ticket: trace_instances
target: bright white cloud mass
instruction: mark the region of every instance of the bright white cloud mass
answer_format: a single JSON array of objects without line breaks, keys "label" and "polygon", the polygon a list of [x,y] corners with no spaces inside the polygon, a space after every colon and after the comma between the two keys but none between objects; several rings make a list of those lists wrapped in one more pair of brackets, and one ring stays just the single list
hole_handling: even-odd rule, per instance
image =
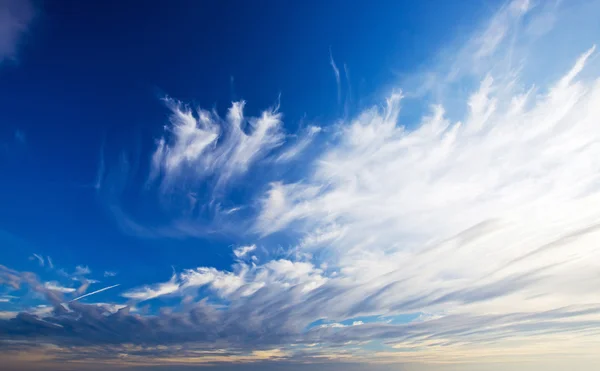
[{"label": "bright white cloud mass", "polygon": [[[293,140],[286,140],[278,107],[267,109],[259,118],[244,118],[244,102],[233,103],[225,118],[204,110],[196,110],[172,99],[166,100],[172,115],[150,161],[149,184],[159,184],[159,193],[190,192],[202,182],[209,182],[210,202],[218,203],[230,184],[241,180],[259,164],[276,167],[309,151],[316,133],[327,142],[306,159],[305,173],[296,179],[266,179],[251,205],[241,205],[255,211],[248,224],[233,211],[219,213],[219,223],[244,225],[247,244],[231,249],[235,264],[225,271],[208,266],[177,268],[170,280],[122,290],[123,302],[93,306],[64,299],[76,290],[51,281],[41,285],[33,277],[4,268],[0,283],[29,284],[54,304],[54,316],[35,316],[24,313],[0,326],[22,341],[34,325],[43,327],[48,343],[61,345],[61,358],[79,353],[76,343],[100,343],[128,357],[91,356],[129,364],[179,364],[292,359],[447,364],[455,362],[491,362],[561,356],[597,360],[600,338],[600,72],[594,40],[572,55],[534,56],[539,45],[551,43],[553,32],[566,32],[557,8],[515,0],[499,10],[490,22],[452,55],[418,77],[421,85],[412,91],[413,80],[397,84],[382,102],[323,130],[315,126]],[[419,99],[431,104],[417,124],[403,123],[403,106]],[[157,312],[139,310],[156,299],[165,302]],[[273,236],[286,240],[285,244],[269,245]],[[78,328],[77,336],[63,332],[65,327]],[[90,274],[90,268],[80,266],[77,274]],[[52,350],[43,348],[39,357],[48,357]]]}]

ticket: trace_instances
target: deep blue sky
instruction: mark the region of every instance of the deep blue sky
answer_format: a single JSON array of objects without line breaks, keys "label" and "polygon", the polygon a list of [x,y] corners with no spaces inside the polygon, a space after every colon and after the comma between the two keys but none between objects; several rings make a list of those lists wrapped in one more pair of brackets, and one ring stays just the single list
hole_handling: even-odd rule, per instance
[{"label": "deep blue sky", "polygon": [[[108,169],[115,166],[124,152],[141,172],[147,168],[154,141],[159,135],[169,113],[158,99],[166,95],[224,113],[232,100],[245,99],[251,115],[275,103],[280,92],[286,130],[293,133],[301,122],[323,124],[343,114],[343,104],[338,104],[336,84],[329,58],[330,47],[345,84],[343,65],[348,67],[351,87],[350,106],[353,112],[379,97],[383,85],[398,78],[396,71],[408,72],[433,57],[438,48],[491,10],[487,1],[471,1],[460,6],[449,1],[380,1],[358,4],[342,1],[276,2],[211,1],[140,2],[44,1],[15,62],[0,69],[0,116],[2,140],[14,148],[0,159],[3,180],[0,184],[0,229],[24,240],[12,248],[2,249],[0,260],[8,265],[23,268],[32,263],[22,259],[33,252],[53,256],[62,267],[94,263],[98,268],[127,272],[131,285],[168,276],[172,265],[185,267],[189,260],[226,269],[231,262],[228,246],[238,241],[230,238],[202,239],[142,239],[122,234],[93,188],[102,154]],[[113,250],[137,260],[133,267],[123,259],[111,259]],[[25,143],[12,143],[16,130],[25,134]]]}]

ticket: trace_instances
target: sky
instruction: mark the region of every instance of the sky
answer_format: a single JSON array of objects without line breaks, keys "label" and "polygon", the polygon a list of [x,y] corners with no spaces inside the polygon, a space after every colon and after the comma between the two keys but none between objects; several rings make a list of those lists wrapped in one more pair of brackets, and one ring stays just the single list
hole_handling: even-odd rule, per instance
[{"label": "sky", "polygon": [[344,371],[593,370],[600,368],[600,193],[600,77],[598,0],[420,1],[124,1],[120,2],[0,0],[0,360],[8,370],[298,370]]}]

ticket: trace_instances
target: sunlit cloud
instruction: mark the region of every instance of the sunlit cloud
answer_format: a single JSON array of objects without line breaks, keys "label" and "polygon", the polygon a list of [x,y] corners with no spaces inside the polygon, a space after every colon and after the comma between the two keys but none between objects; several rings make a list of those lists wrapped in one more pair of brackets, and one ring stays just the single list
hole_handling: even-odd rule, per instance
[{"label": "sunlit cloud", "polygon": [[282,144],[281,117],[277,106],[263,112],[260,117],[248,118],[244,115],[245,101],[233,102],[225,118],[218,117],[217,113],[200,109],[196,111],[180,102],[166,97],[167,107],[171,110],[170,125],[166,127],[167,135],[157,141],[157,146],[152,158],[152,168],[149,179],[152,183],[156,178],[161,177],[161,187],[169,188],[178,184],[182,177],[189,178],[190,186],[195,185],[194,181],[205,180],[211,176],[217,190],[225,186],[231,178],[244,174],[258,160],[268,151]]},{"label": "sunlit cloud", "polygon": [[46,282],[44,286],[49,290],[57,291],[63,293],[72,293],[76,292],[76,289],[62,286],[56,282]]},{"label": "sunlit cloud", "polygon": [[138,301],[144,301],[156,298],[162,296],[172,294],[178,291],[179,285],[175,281],[175,275],[170,280],[166,282],[142,287],[127,291],[121,294],[121,296]]}]

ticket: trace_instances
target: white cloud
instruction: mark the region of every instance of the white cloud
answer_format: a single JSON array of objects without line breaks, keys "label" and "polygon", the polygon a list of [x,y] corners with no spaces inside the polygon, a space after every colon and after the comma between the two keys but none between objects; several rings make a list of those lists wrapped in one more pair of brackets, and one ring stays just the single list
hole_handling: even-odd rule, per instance
[{"label": "white cloud", "polygon": [[44,258],[40,255],[34,253],[29,259],[32,260],[36,260],[36,258],[38,262],[41,267],[44,267],[45,263],[45,262]]},{"label": "white cloud", "polygon": [[44,285],[47,289],[60,292],[63,293],[72,293],[76,291],[76,289],[62,286],[58,283],[56,281],[52,281],[50,282],[46,282]]},{"label": "white cloud", "polygon": [[320,248],[324,245],[332,242],[341,237],[345,234],[346,230],[345,228],[335,224],[336,223],[331,223],[333,224],[328,224],[321,227],[318,227],[303,236],[298,246],[303,249],[308,249],[316,247]]},{"label": "white cloud", "polygon": [[91,272],[90,268],[87,266],[83,266],[79,265],[75,267],[77,268],[76,269],[74,273],[75,276],[81,276],[90,274]]},{"label": "white cloud", "polygon": [[474,53],[474,58],[478,59],[481,58],[494,56],[495,52],[507,36],[511,27],[514,27],[514,22],[527,13],[530,9],[530,4],[529,0],[517,0],[509,3],[500,11],[496,15],[491,21],[486,30],[480,36],[475,39],[475,44],[477,48]]},{"label": "white cloud", "polygon": [[104,273],[104,277],[114,277],[118,274],[116,272],[110,271],[105,271]]},{"label": "white cloud", "polygon": [[[595,288],[600,283],[597,272],[600,255],[594,241],[598,238],[600,166],[600,132],[597,126],[600,115],[600,83],[594,46],[572,60],[571,67],[547,85],[530,86],[519,81],[517,72],[528,68],[524,65],[515,66],[515,70],[500,68],[483,59],[505,62],[509,57],[524,63],[513,44],[504,42],[519,35],[515,29],[532,6],[516,2],[506,7],[469,49],[473,58],[460,60],[460,68],[479,78],[479,85],[463,102],[467,112],[452,119],[443,105],[434,105],[416,128],[403,126],[399,120],[403,94],[399,91],[391,94],[383,106],[370,108],[340,126],[335,143],[313,161],[306,179],[296,183],[275,182],[261,201],[261,212],[255,226],[263,236],[279,231],[303,234],[296,248],[317,257],[330,276],[321,291],[344,293],[315,303],[296,306],[296,314],[318,311],[326,318],[405,312],[437,313],[420,322],[451,321],[452,315],[463,315],[470,320],[487,313],[511,316],[518,310],[533,317],[571,305],[580,308],[599,302]],[[511,329],[512,336],[532,336],[521,323]],[[432,332],[427,329],[415,344],[423,345]],[[455,323],[457,332],[467,331],[472,325]],[[480,338],[498,336],[498,332],[491,330]],[[352,333],[355,337],[369,336],[361,331]],[[454,116],[462,110],[449,107]],[[508,320],[498,326],[512,326]]]},{"label": "white cloud", "polygon": [[251,165],[261,158],[270,150],[282,144],[283,138],[281,131],[281,116],[277,107],[264,111],[259,118],[245,118],[243,111],[246,102],[234,102],[224,120],[215,113],[199,109],[196,113],[181,103],[167,98],[167,106],[171,109],[170,126],[166,127],[168,134],[159,140],[152,159],[152,170],[150,176],[150,182],[162,175],[162,187],[169,187],[184,174],[187,179],[196,180],[205,179],[210,176],[214,177],[215,187],[218,189],[226,185],[231,178],[246,173]]},{"label": "white cloud", "polygon": [[250,245],[246,246],[243,246],[239,247],[234,250],[234,255],[238,258],[242,258],[252,251],[256,250],[256,245]]},{"label": "white cloud", "polygon": [[179,289],[179,285],[176,281],[176,277],[174,274],[171,279],[167,282],[154,284],[132,289],[121,294],[121,296],[127,298],[132,299],[138,301],[144,301],[156,298],[162,296],[177,293]]},{"label": "white cloud", "polygon": [[310,125],[304,132],[296,141],[292,146],[288,148],[277,157],[275,161],[279,163],[285,163],[295,159],[307,149],[312,142],[316,134],[322,131],[321,127]]},{"label": "white cloud", "polygon": [[262,288],[266,288],[274,292],[296,288],[303,293],[312,291],[322,286],[327,280],[323,275],[322,270],[314,267],[311,263],[282,259],[278,260],[272,260],[262,265],[248,264],[240,262],[234,265],[232,272],[218,270],[211,267],[201,267],[194,269],[186,269],[181,274],[173,276],[168,282],[155,284],[133,289],[122,294],[123,297],[141,301],[172,294],[183,295],[187,290],[205,286],[218,296],[222,298],[233,299],[252,295]]},{"label": "white cloud", "polygon": [[28,0],[5,0],[0,3],[0,63],[8,59],[16,59],[19,46],[22,42],[23,37],[29,28],[34,16],[34,10],[32,2]]},{"label": "white cloud", "polygon": [[186,270],[181,274],[182,288],[199,287],[207,285],[211,287],[218,295],[223,297],[232,294],[243,286],[245,282],[245,276],[247,272],[247,268],[242,268],[238,274],[230,272],[224,272],[213,268],[201,267],[194,270]]},{"label": "white cloud", "polygon": [[[526,311],[552,310],[564,306],[593,304],[600,299],[596,293],[598,251],[593,241],[598,238],[600,166],[600,133],[596,125],[600,116],[600,81],[576,79],[594,49],[581,55],[570,71],[544,92],[516,91],[497,83],[491,76],[484,77],[479,88],[468,100],[469,109],[464,121],[452,123],[437,105],[416,130],[408,130],[397,123],[402,95],[393,93],[383,108],[368,109],[341,129],[339,144],[322,154],[314,163],[313,175],[302,183],[273,185],[263,201],[263,211],[257,224],[262,233],[270,233],[294,223],[294,230],[304,230],[308,240],[334,225],[346,231],[321,248],[329,266],[340,272],[339,280],[350,280],[362,287],[330,307],[331,311],[346,312],[351,305],[365,312],[396,310],[446,310],[474,314],[492,311],[510,313],[516,308]],[[370,300],[357,305],[366,295]]]}]

